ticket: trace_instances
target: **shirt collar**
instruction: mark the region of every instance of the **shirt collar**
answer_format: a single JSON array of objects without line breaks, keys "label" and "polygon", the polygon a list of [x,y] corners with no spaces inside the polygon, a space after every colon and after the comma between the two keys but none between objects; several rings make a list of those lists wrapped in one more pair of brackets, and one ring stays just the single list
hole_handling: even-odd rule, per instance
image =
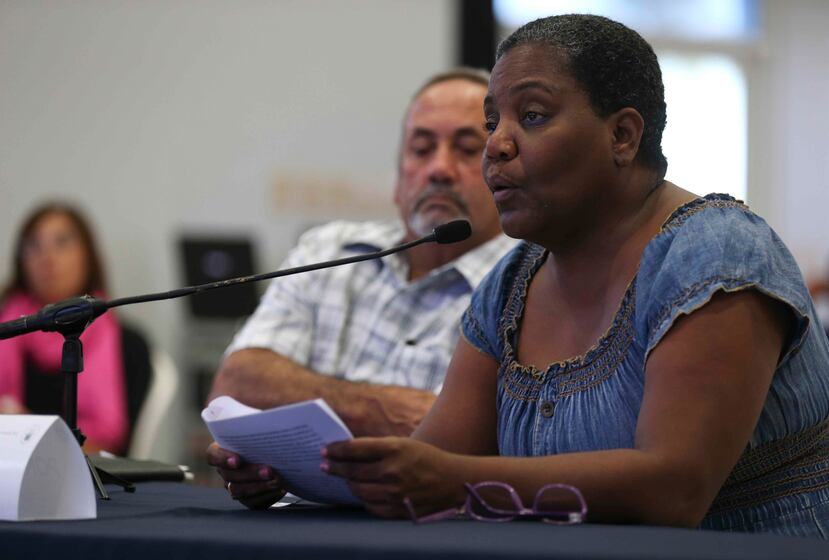
[{"label": "shirt collar", "polygon": [[518,240],[510,238],[503,234],[500,234],[472,250],[465,253],[450,263],[469,283],[471,287],[476,287],[499,260],[517,244]]},{"label": "shirt collar", "polygon": [[[472,250],[465,253],[458,258],[430,272],[429,277],[444,273],[450,270],[456,270],[473,287],[477,286],[484,277],[500,258],[516,245],[517,241],[499,233],[499,235]],[[385,221],[381,222],[368,222],[350,239],[345,241],[342,246],[345,250],[363,253],[385,250],[401,243],[405,235],[405,229],[401,221]],[[401,254],[394,255],[407,269],[407,261]]]}]

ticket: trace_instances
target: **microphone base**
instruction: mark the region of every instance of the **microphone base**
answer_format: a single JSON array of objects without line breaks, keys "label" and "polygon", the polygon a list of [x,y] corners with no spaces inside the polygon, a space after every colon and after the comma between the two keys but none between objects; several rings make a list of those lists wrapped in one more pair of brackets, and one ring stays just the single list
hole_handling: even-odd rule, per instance
[{"label": "microphone base", "polygon": [[[80,318],[62,325],[60,329],[55,329],[64,336],[64,342],[62,350],[61,369],[64,376],[64,401],[63,418],[79,445],[83,447],[86,437],[77,425],[77,377],[83,370],[83,347],[80,337],[86,327],[92,320]],[[85,459],[98,494],[102,499],[109,500],[110,498],[104,486],[104,482],[120,486],[127,492],[135,492],[135,485],[93,465],[90,461],[88,456],[84,453]]]}]

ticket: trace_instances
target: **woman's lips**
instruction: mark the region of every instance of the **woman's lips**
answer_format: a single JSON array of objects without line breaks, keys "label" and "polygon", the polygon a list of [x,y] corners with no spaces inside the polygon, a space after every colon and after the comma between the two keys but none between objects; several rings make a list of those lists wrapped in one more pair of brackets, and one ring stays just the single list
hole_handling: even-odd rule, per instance
[{"label": "woman's lips", "polygon": [[520,188],[511,180],[501,177],[492,177],[488,183],[493,194],[494,199],[496,203],[503,202],[516,195]]}]

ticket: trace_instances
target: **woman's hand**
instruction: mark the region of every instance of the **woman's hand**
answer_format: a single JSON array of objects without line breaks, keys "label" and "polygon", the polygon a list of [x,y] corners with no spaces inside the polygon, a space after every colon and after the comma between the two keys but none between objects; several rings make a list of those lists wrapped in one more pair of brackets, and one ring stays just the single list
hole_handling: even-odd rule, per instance
[{"label": "woman's hand", "polygon": [[460,456],[448,453],[428,444],[408,438],[387,437],[382,438],[362,438],[330,444],[322,450],[323,460],[321,470],[346,479],[353,493],[362,500],[367,510],[380,517],[405,517],[409,515],[403,500],[408,497],[419,516],[461,505],[466,497],[458,467]]},{"label": "woman's hand", "polygon": [[251,509],[266,509],[285,495],[284,481],[269,465],[254,465],[244,463],[239,455],[221,448],[214,442],[207,449],[208,464],[217,467],[217,471],[224,480],[226,488],[233,498]]},{"label": "woman's hand", "polygon": [[6,395],[2,395],[0,398],[0,414],[27,414],[28,410],[13,397]]}]

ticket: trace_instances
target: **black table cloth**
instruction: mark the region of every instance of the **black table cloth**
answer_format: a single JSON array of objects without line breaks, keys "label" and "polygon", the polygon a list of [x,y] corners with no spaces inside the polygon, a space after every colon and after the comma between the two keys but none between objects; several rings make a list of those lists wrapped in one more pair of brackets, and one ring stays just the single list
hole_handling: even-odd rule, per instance
[{"label": "black table cloth", "polygon": [[273,509],[261,512],[249,511],[230,499],[224,490],[173,483],[141,483],[133,495],[112,487],[112,501],[99,501],[97,520],[48,522],[0,522],[0,559],[142,559],[178,558],[221,559],[369,559],[400,560],[439,558],[470,559],[628,559],[804,559],[829,560],[829,542],[813,539],[649,527],[589,524],[578,526],[554,526],[530,520],[493,524],[460,519],[417,526],[406,520],[380,520],[356,509]]}]

